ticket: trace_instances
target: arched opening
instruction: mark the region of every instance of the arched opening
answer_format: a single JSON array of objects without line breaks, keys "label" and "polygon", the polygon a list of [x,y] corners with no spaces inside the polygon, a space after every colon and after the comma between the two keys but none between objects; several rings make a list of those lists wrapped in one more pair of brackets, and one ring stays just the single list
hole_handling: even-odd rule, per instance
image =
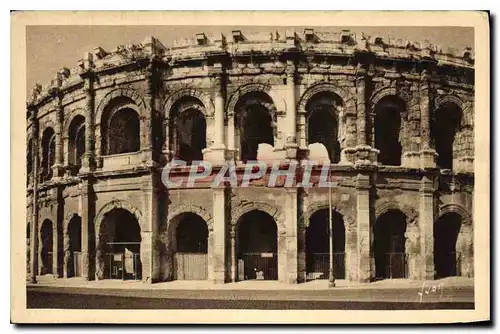
[{"label": "arched opening", "polygon": [[73,169],[73,173],[75,173],[81,168],[82,164],[82,158],[85,151],[85,118],[81,115],[76,115],[72,121],[69,128],[68,139],[68,157],[69,163]]},{"label": "arched opening", "polygon": [[127,210],[120,208],[116,208],[107,213],[100,228],[99,246],[103,252],[104,266],[104,278],[110,279],[137,280],[141,279],[142,269],[140,254],[141,238],[141,229],[136,217]]},{"label": "arched opening", "polygon": [[401,145],[401,125],[402,115],[405,110],[405,102],[396,96],[387,96],[380,100],[375,107],[375,122],[374,126],[375,136],[375,146],[379,151],[378,160],[380,164],[397,166],[401,165],[402,146]]},{"label": "arched opening", "polygon": [[406,219],[406,215],[398,210],[389,210],[378,218],[375,223],[373,233],[374,237],[373,246],[375,261],[375,279],[398,278],[408,278],[407,259],[405,245]]},{"label": "arched opening", "polygon": [[178,153],[177,155],[178,159],[185,161],[189,164],[196,160],[200,161],[203,160],[203,151],[206,147],[206,121],[204,115],[200,110],[193,108],[181,112],[177,120],[177,127],[176,127],[178,142]]},{"label": "arched opening", "polygon": [[339,122],[338,111],[343,105],[341,98],[331,92],[322,92],[313,96],[308,102],[306,106],[308,129],[307,134],[308,140],[308,144],[319,143],[323,144],[327,150],[331,163],[338,163],[340,160],[340,156],[341,150],[339,138]]},{"label": "arched opening", "polygon": [[68,246],[69,256],[67,264],[67,277],[82,277],[82,268],[81,245],[81,217],[76,215],[72,217],[68,225],[68,230],[69,242]]},{"label": "arched opening", "polygon": [[460,276],[460,262],[461,254],[456,249],[457,240],[462,224],[462,217],[457,213],[453,212],[449,212],[440,217],[434,224],[434,259],[436,278],[442,278],[452,276]]},{"label": "arched opening", "polygon": [[435,112],[435,119],[431,127],[432,137],[434,141],[436,152],[438,153],[437,164],[441,169],[453,169],[454,147],[455,138],[460,128],[462,113],[461,109],[455,104],[451,103],[447,103],[440,108]]},{"label": "arched opening", "polygon": [[140,121],[137,112],[131,108],[124,108],[116,111],[111,115],[107,129],[108,130],[107,137],[107,154],[109,155],[136,152],[140,150]]},{"label": "arched opening", "polygon": [[235,126],[239,133],[240,141],[240,148],[241,160],[244,162],[257,159],[258,148],[259,144],[264,143],[274,146],[274,106],[270,97],[265,92],[251,92],[244,95],[236,105],[235,110],[237,114]]},{"label": "arched opening", "polygon": [[53,223],[48,219],[43,221],[40,232],[41,234],[41,268],[40,273],[41,275],[48,274],[53,274]]},{"label": "arched opening", "polygon": [[[330,266],[329,219],[329,214],[328,209],[320,209],[313,214],[309,220],[309,225],[306,230],[306,280],[323,279],[328,279]],[[336,211],[332,211],[333,262],[334,274],[336,279],[345,279],[345,228],[342,215]]]},{"label": "arched opening", "polygon": [[239,219],[237,231],[238,280],[278,280],[277,238],[277,225],[273,218],[268,214],[259,210],[254,210],[245,214]]},{"label": "arched opening", "polygon": [[176,159],[182,160],[189,164],[196,160],[203,160],[203,151],[207,146],[206,130],[207,126],[205,116],[205,106],[198,98],[191,96],[183,96],[174,103],[168,112],[169,136],[170,149],[174,152]]},{"label": "arched opening", "polygon": [[51,179],[53,175],[52,167],[55,162],[55,142],[56,138],[54,130],[51,128],[47,128],[44,132],[42,138],[42,160],[41,164],[42,168],[42,181],[46,181]]},{"label": "arched opening", "polygon": [[183,280],[204,280],[208,279],[208,228],[206,223],[199,215],[192,213],[184,213],[177,218],[175,232],[175,242],[173,246],[175,253],[174,261],[175,273],[174,279]]}]

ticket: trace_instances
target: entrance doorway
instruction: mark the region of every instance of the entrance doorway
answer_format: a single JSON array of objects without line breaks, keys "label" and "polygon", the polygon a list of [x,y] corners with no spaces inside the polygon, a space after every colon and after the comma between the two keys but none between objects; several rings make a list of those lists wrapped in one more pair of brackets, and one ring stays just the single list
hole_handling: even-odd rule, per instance
[{"label": "entrance doorway", "polygon": [[135,216],[127,210],[120,208],[116,208],[107,213],[101,227],[100,236],[100,246],[103,252],[104,269],[103,278],[107,279],[140,280],[142,276],[142,268],[140,255],[141,237],[141,230],[138,222]]},{"label": "entrance doorway", "polygon": [[53,224],[51,220],[47,219],[43,221],[40,233],[41,233],[42,248],[41,251],[41,268],[40,273],[41,275],[48,274],[53,274]]},{"label": "entrance doorway", "polygon": [[69,256],[67,264],[67,277],[82,277],[82,267],[81,244],[81,217],[76,215],[71,218],[71,219],[68,225],[69,245],[68,249],[69,251]]},{"label": "entrance doorway", "polygon": [[239,219],[237,235],[238,265],[238,280],[278,280],[277,237],[277,225],[273,218],[268,214],[259,210],[254,210],[245,214]]},{"label": "entrance doorway", "polygon": [[462,218],[459,214],[452,212],[443,215],[434,223],[434,259],[436,278],[442,278],[452,276],[460,276],[460,262],[461,254],[456,251],[456,245],[462,222]]},{"label": "entrance doorway", "polygon": [[[329,279],[330,259],[329,232],[329,214],[328,209],[322,209],[315,212],[310,218],[308,227],[306,231],[306,280],[325,279]],[[342,215],[336,211],[333,211],[332,221],[333,229],[333,262],[335,279],[345,279],[345,229]]]},{"label": "entrance doorway", "polygon": [[199,215],[192,213],[184,213],[179,218],[175,236],[176,242],[174,263],[175,271],[175,275],[174,279],[183,280],[208,280],[208,228],[206,223]]},{"label": "entrance doorway", "polygon": [[375,260],[375,279],[400,278],[408,278],[407,257],[405,247],[406,215],[398,210],[390,210],[377,219],[374,228],[374,240],[373,245]]}]

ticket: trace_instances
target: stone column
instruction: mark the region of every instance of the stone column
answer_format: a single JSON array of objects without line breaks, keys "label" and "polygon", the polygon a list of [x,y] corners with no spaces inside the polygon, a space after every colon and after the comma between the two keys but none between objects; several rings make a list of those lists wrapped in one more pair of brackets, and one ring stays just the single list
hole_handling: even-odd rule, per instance
[{"label": "stone column", "polygon": [[68,266],[71,255],[70,252],[70,238],[69,234],[68,227],[69,222],[63,222],[64,227],[63,228],[63,276],[64,278],[68,278]]},{"label": "stone column", "polygon": [[82,66],[84,67],[79,76],[84,80],[85,102],[85,153],[83,154],[81,172],[87,172],[92,171],[95,166],[95,153],[94,136],[95,112],[94,114],[95,99],[93,87],[93,74],[92,69],[93,65],[92,60],[92,54],[86,52]]},{"label": "stone column", "polygon": [[298,281],[298,245],[297,241],[298,233],[298,226],[297,215],[298,207],[297,188],[287,188],[285,191],[285,204],[286,242],[286,265],[287,269],[285,281],[289,284],[296,284]]},{"label": "stone column", "polygon": [[141,140],[140,147],[142,151],[142,163],[148,166],[152,166],[154,159],[154,134],[153,123],[156,119],[156,110],[157,80],[156,60],[154,56],[150,58],[147,68],[146,81],[147,90],[145,96],[145,102],[147,113],[147,117],[141,121]]},{"label": "stone column", "polygon": [[420,91],[420,109],[421,131],[421,140],[420,163],[420,168],[424,169],[436,167],[436,161],[437,155],[435,150],[431,148],[430,141],[431,143],[430,132],[430,87],[429,78],[428,74],[424,71],[421,76]]},{"label": "stone column", "polygon": [[286,104],[287,108],[286,113],[287,124],[286,135],[285,147],[286,151],[286,157],[289,159],[296,159],[298,146],[297,143],[297,126],[296,97],[295,74],[296,68],[292,61],[288,61],[286,72],[287,81],[286,82]]},{"label": "stone column", "polygon": [[63,116],[62,96],[58,88],[53,88],[51,93],[54,99],[53,106],[56,114],[55,135],[55,161],[52,167],[53,173],[53,177],[56,178],[62,177],[64,172],[63,163],[63,147],[62,136]]},{"label": "stone column", "polygon": [[214,105],[215,110],[214,111],[214,142],[212,146],[204,151],[204,159],[216,165],[221,165],[225,163],[226,157],[226,147],[224,143],[224,109],[225,103],[224,94],[222,64],[215,64],[213,71],[213,85],[215,90]]},{"label": "stone column", "polygon": [[372,234],[371,223],[370,200],[370,196],[371,182],[369,174],[360,172],[357,176],[356,186],[357,192],[357,241],[358,248],[357,252],[358,262],[358,282],[362,283],[369,282],[371,278],[371,254]]},{"label": "stone column", "polygon": [[365,90],[366,82],[365,75],[364,71],[359,70],[357,74],[356,79],[356,97],[357,119],[357,144],[360,146],[364,146],[367,144],[366,137],[366,111]]},{"label": "stone column", "polygon": [[154,283],[160,281],[160,253],[158,243],[158,230],[159,226],[158,211],[158,190],[155,186],[154,182],[154,178],[152,174],[144,176],[142,183],[143,202],[142,219],[143,221],[139,223],[141,227],[141,240],[140,255],[142,266],[142,283]]},{"label": "stone column", "polygon": [[230,233],[230,274],[231,282],[236,282],[237,278],[237,265],[236,244],[236,230],[235,226],[231,226]]},{"label": "stone column", "polygon": [[212,189],[213,201],[213,221],[212,242],[210,245],[209,262],[212,273],[209,273],[209,279],[213,280],[214,283],[225,283],[226,273],[225,266],[226,252],[225,254],[226,244],[226,237],[227,233],[226,226],[226,189],[223,187]]},{"label": "stone column", "polygon": [[55,278],[61,278],[61,260],[59,256],[59,251],[62,247],[61,242],[61,238],[60,233],[63,231],[60,231],[59,226],[61,226],[63,222],[63,211],[60,206],[62,201],[64,203],[62,196],[62,190],[58,187],[51,190],[56,193],[52,195],[55,197],[55,201],[57,208],[56,218],[52,226],[53,230],[52,235],[53,239],[52,256],[52,271]]},{"label": "stone column", "polygon": [[426,280],[430,280],[434,279],[434,238],[433,234],[435,206],[434,195],[434,177],[431,175],[426,175],[422,177],[420,189],[419,221],[420,233],[420,249],[422,262],[421,269],[421,279]]},{"label": "stone column", "polygon": [[39,239],[38,226],[39,228],[38,219],[38,173],[39,165],[38,144],[39,139],[38,134],[38,129],[37,110],[33,108],[30,111],[30,115],[29,115],[32,126],[31,127],[32,134],[33,174],[33,197],[31,217],[31,224],[30,231],[31,235],[30,252],[30,283],[36,283],[36,276],[38,273],[38,249]]},{"label": "stone column", "polygon": [[378,150],[371,147],[371,143],[368,143],[367,132],[367,121],[366,98],[366,82],[368,79],[365,69],[359,68],[356,74],[355,84],[356,86],[356,98],[357,120],[357,140],[355,165],[368,165],[377,163]]},{"label": "stone column", "polygon": [[91,224],[93,227],[94,219],[91,207],[92,187],[87,178],[82,179],[80,194],[80,199],[81,225],[81,245],[82,267],[82,276],[85,280],[89,281],[91,277],[90,250],[90,239],[92,235],[90,228]]},{"label": "stone column", "polygon": [[233,111],[231,114],[228,114],[228,120],[227,141],[228,149],[232,151],[236,150],[235,149],[235,120],[234,118],[235,116]]}]

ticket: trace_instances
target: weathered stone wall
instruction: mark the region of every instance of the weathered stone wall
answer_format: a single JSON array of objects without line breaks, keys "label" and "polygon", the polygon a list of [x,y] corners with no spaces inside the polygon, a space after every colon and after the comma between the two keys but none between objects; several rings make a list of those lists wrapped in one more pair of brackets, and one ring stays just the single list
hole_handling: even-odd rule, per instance
[{"label": "weathered stone wall", "polygon": [[[384,210],[400,210],[407,216],[406,245],[409,262],[409,277],[413,279],[433,279],[433,223],[445,212],[458,212],[465,222],[456,247],[467,256],[462,263],[464,275],[473,276],[472,228],[474,163],[474,61],[471,49],[450,52],[432,44],[367,36],[358,36],[347,31],[331,34],[306,29],[302,34],[290,31],[248,35],[237,30],[230,36],[206,36],[202,34],[165,46],[152,36],[139,45],[119,46],[116,50],[106,51],[99,47],[84,56],[76,68],[62,68],[48,85],[35,87],[28,103],[27,138],[31,139],[34,167],[28,178],[27,219],[38,237],[44,219],[53,221],[54,251],[53,271],[57,277],[65,274],[67,243],[66,226],[75,213],[82,218],[82,253],[84,257],[84,275],[87,279],[100,278],[98,227],[105,211],[120,207],[134,211],[141,225],[143,276],[145,282],[172,279],[173,268],[169,227],[177,214],[194,211],[209,224],[209,279],[216,282],[235,281],[235,227],[239,217],[250,210],[261,210],[271,215],[278,225],[278,280],[293,283],[305,281],[305,228],[312,213],[328,204],[327,190],[318,188],[266,188],[267,176],[245,188],[212,188],[203,182],[194,189],[165,189],[160,180],[161,167],[175,156],[176,149],[171,141],[177,102],[187,98],[201,110],[206,120],[206,142],[205,159],[216,165],[227,159],[235,160],[241,173],[239,128],[236,124],[239,103],[247,93],[261,93],[273,119],[274,151],[278,159],[302,160],[308,155],[308,105],[320,92],[335,95],[341,158],[331,175],[338,183],[333,192],[333,207],[343,215],[346,231],[346,278],[351,281],[367,282],[375,275],[371,252],[373,223]],[[374,125],[376,105],[387,96],[402,100],[400,140],[402,148],[401,166],[380,166],[377,160]],[[140,120],[140,151],[131,154],[106,156],[102,144],[108,110],[125,105],[136,111]],[[437,110],[450,102],[462,111],[462,120],[454,141],[453,171],[442,173],[435,165],[436,154],[429,131]],[[69,159],[69,126],[76,115],[85,117],[85,150],[80,171],[71,171]],[[42,137],[45,129],[54,129],[56,150],[53,179],[47,181],[41,177]],[[31,261],[39,270],[42,262],[39,257],[41,242],[31,242]],[[182,178],[188,175],[183,170],[175,175]]]}]

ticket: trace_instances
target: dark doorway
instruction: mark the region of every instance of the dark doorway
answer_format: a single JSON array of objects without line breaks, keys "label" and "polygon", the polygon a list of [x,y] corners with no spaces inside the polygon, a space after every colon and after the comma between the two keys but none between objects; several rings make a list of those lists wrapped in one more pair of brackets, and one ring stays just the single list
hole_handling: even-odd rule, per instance
[{"label": "dark doorway", "polygon": [[432,125],[431,130],[431,135],[434,140],[436,152],[438,153],[437,164],[441,169],[453,169],[454,143],[456,134],[459,130],[461,121],[462,113],[460,109],[457,105],[449,103],[435,111],[435,120]]},{"label": "dark doorway", "polygon": [[198,110],[193,108],[183,111],[180,115],[177,121],[177,125],[178,151],[178,159],[185,161],[189,164],[196,160],[199,161],[203,160],[203,154],[202,150],[206,148],[206,121],[204,115]]},{"label": "dark doorway", "polygon": [[204,280],[208,279],[208,228],[206,222],[199,216],[193,213],[186,213],[179,217],[179,222],[176,229],[176,242],[175,265],[176,279],[181,280]]},{"label": "dark doorway", "polygon": [[240,280],[278,280],[277,238],[277,228],[276,223],[270,215],[262,211],[254,210],[243,215],[238,222],[237,244],[238,252],[238,275]]},{"label": "dark doorway", "polygon": [[330,161],[337,164],[340,160],[340,156],[341,150],[338,138],[338,128],[339,126],[337,112],[337,108],[342,105],[341,98],[330,92],[323,92],[315,95],[306,105],[306,111],[308,115],[308,133],[308,144],[319,143],[323,144],[328,152]]},{"label": "dark doorway", "polygon": [[375,261],[375,279],[398,278],[408,278],[407,261],[405,246],[406,218],[405,214],[398,210],[390,210],[377,219],[374,228],[374,238],[373,245]]},{"label": "dark doorway", "polygon": [[41,233],[41,237],[42,245],[41,255],[42,265],[40,275],[49,274],[53,274],[53,223],[48,219],[43,221],[40,233]]},{"label": "dark doorway", "polygon": [[452,212],[453,213],[448,213],[440,217],[434,224],[434,259],[436,278],[442,278],[452,276],[460,276],[460,254],[456,252],[456,245],[462,222],[462,219],[460,215]]},{"label": "dark doorway", "polygon": [[142,268],[140,255],[141,231],[139,224],[135,216],[127,210],[119,208],[111,210],[106,216],[101,227],[100,243],[104,251],[104,278],[137,280],[141,278]]},{"label": "dark doorway", "polygon": [[[329,278],[330,259],[329,232],[329,218],[328,209],[322,209],[315,212],[310,218],[309,225],[306,231],[306,280],[325,279]],[[342,215],[336,211],[332,211],[333,238],[333,252],[334,274],[336,279],[345,279],[345,229]]]},{"label": "dark doorway", "polygon": [[68,225],[69,245],[68,249],[69,251],[69,256],[67,266],[67,277],[77,277],[81,276],[82,272],[81,253],[81,217],[77,216],[73,216]]},{"label": "dark doorway", "polygon": [[400,137],[402,113],[404,112],[405,108],[404,102],[401,99],[394,96],[389,96],[380,100],[375,107],[375,122],[374,126],[375,134],[375,147],[379,150],[378,161],[383,165],[390,165],[397,166],[401,165],[401,161],[402,149]]}]

